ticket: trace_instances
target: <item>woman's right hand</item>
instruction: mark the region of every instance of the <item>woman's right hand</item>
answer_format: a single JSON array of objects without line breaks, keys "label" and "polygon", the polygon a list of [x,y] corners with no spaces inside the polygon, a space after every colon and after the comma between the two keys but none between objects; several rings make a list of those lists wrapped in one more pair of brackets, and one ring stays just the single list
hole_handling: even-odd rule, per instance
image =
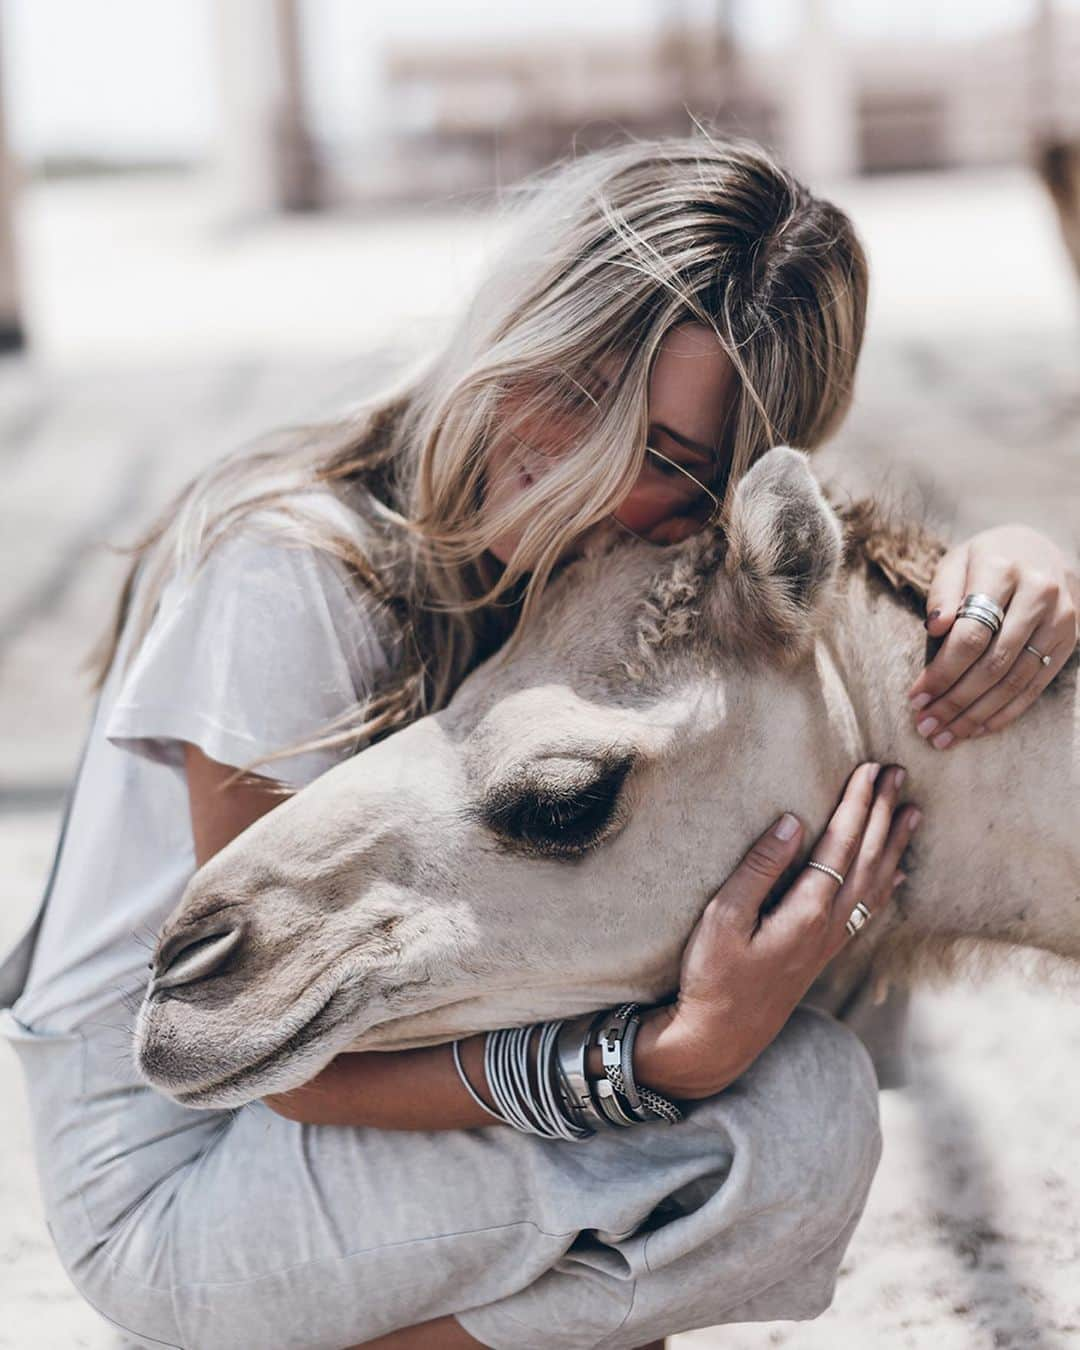
[{"label": "woman's right hand", "polygon": [[714,1095],[739,1077],[777,1035],[822,969],[851,939],[844,925],[860,900],[877,920],[904,874],[898,871],[900,858],[919,821],[919,812],[908,803],[898,805],[904,770],[865,762],[853,771],[839,803],[811,856],[845,876],[844,884],[817,868],[804,867],[776,905],[761,912],[774,887],[799,853],[803,826],[789,813],[761,836],[707,905],[684,950],[677,1000],[644,1013],[634,1050],[635,1075],[641,1083],[678,1099],[695,1099]]}]

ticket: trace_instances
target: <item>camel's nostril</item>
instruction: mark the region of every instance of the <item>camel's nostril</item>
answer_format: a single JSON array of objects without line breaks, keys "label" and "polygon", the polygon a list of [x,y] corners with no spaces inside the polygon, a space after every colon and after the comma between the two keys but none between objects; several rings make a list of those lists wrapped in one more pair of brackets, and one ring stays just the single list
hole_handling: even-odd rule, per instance
[{"label": "camel's nostril", "polygon": [[178,945],[171,953],[166,949],[162,954],[166,959],[157,963],[150,987],[150,993],[195,982],[206,978],[217,971],[238,946],[242,937],[242,928],[237,928],[200,935]]}]

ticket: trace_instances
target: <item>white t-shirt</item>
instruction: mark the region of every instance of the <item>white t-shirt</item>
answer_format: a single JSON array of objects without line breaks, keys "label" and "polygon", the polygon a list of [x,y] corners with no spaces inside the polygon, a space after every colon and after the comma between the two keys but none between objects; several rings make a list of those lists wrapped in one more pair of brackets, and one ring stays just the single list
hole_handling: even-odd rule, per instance
[{"label": "white t-shirt", "polygon": [[[195,865],[182,742],[191,742],[214,760],[239,768],[262,755],[319,735],[329,720],[364,700],[391,661],[372,597],[365,599],[335,560],[315,549],[240,531],[215,547],[195,574],[176,576],[167,584],[147,635],[125,670],[129,634],[125,634],[98,703],[69,806],[68,818],[36,927],[0,970],[0,1006],[16,999],[12,1011],[21,1023],[41,1031],[66,1032],[116,999],[118,990],[139,996],[157,931],[179,900]],[[290,755],[255,770],[299,788],[350,752],[335,748]]]}]

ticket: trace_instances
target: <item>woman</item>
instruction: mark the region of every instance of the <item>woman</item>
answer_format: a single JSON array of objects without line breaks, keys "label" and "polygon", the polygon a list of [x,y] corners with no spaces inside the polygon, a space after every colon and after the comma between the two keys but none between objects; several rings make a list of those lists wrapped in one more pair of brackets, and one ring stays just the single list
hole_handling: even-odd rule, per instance
[{"label": "woman", "polygon": [[[194,1347],[635,1346],[689,1326],[814,1316],[825,1307],[879,1157],[875,1082],[864,1048],[843,1026],[795,1005],[846,940],[857,900],[874,916],[888,901],[919,814],[903,802],[900,766],[857,765],[811,861],[775,905],[774,887],[804,847],[800,822],[786,815],[756,843],[709,904],[687,945],[675,1001],[645,1012],[633,1059],[640,1083],[676,1101],[686,1117],[676,1125],[608,1131],[572,1144],[492,1122],[482,1036],[462,1042],[460,1073],[446,1045],[399,1053],[341,1056],[308,1085],[240,1112],[190,1112],[145,1087],[131,1068],[127,1006],[142,993],[146,948],[196,867],[282,798],[347,754],[445,704],[469,669],[524,629],[553,570],[627,532],[663,548],[706,526],[747,467],[773,443],[818,446],[848,407],[865,314],[866,265],[849,222],[752,145],[701,138],[624,145],[539,178],[508,245],[445,347],[394,391],[343,424],[219,466],[188,490],[141,546],[106,656],[103,688],[42,913],[3,971],[0,993],[27,1074],[45,1207],[58,1250],[83,1296],[144,1343]],[[1006,526],[946,554],[931,591],[930,632],[948,637],[912,690],[914,717],[938,747],[1006,725],[1043,690],[1076,644],[1075,571],[1049,540]],[[956,616],[967,591],[987,592],[1007,611],[1000,632]]]}]

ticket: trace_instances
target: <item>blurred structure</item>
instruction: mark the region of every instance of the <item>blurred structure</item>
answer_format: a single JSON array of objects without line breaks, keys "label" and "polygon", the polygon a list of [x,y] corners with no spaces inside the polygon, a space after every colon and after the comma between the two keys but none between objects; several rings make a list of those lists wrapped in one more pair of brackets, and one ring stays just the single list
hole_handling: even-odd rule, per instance
[{"label": "blurred structure", "polygon": [[625,135],[687,132],[693,115],[712,126],[729,127],[774,145],[799,172],[813,180],[865,173],[993,165],[1024,160],[1029,156],[1033,123],[1051,98],[1058,128],[1080,134],[1080,12],[1069,10],[1055,14],[1050,54],[1040,59],[1040,12],[1029,27],[1007,28],[978,38],[935,42],[854,41],[837,32],[827,0],[804,0],[794,43],[768,49],[736,50],[728,4],[710,26],[683,22],[670,12],[655,34],[571,38],[480,46],[474,42],[389,45],[384,68],[397,156],[413,181],[431,188],[483,189],[540,166],[571,148]]},{"label": "blurred structure", "polygon": [[[189,163],[215,162],[227,217],[245,219],[259,214],[486,193],[564,155],[624,137],[688,132],[695,121],[763,140],[813,183],[857,174],[1030,163],[1032,144],[1080,137],[1080,9],[1075,0],[1027,0],[950,9],[939,17],[924,3],[893,14],[887,5],[834,0],[626,0],[603,0],[578,15],[562,0],[540,13],[513,10],[486,17],[474,0],[443,6],[436,0],[377,0],[359,7],[346,0],[163,0],[156,29],[137,0],[112,0],[91,26],[71,0],[7,0],[20,61],[8,64],[16,90],[52,128],[52,141],[37,150],[37,163],[127,167],[176,154],[187,120]],[[86,60],[64,71],[45,15],[82,34]],[[73,82],[85,74],[98,82],[92,102]],[[158,106],[146,102],[155,81],[164,91]],[[39,73],[37,81],[25,72],[25,48]],[[90,110],[84,118],[70,116],[77,100]]]},{"label": "blurred structure", "polygon": [[260,213],[270,210],[297,211],[315,210],[321,203],[321,174],[307,124],[299,0],[225,0],[216,9],[221,120],[219,165],[225,199],[236,214]]},{"label": "blurred structure", "polygon": [[484,189],[543,166],[575,146],[592,148],[628,136],[686,133],[690,123],[684,107],[694,108],[702,119],[752,125],[759,136],[774,133],[767,109],[744,97],[734,73],[733,53],[720,34],[710,33],[707,41],[692,43],[676,29],[652,42],[638,38],[588,39],[549,39],[485,50],[439,44],[389,47],[385,66],[396,154],[406,182],[442,190]]},{"label": "blurred structure", "polygon": [[0,70],[0,352],[22,349],[25,340],[21,318],[19,287],[14,237],[15,183],[15,170],[9,150],[3,94],[3,76]]},{"label": "blurred structure", "polygon": [[1064,242],[1078,280],[1080,280],[1080,139],[1053,138],[1047,140],[1040,146],[1036,161],[1039,172],[1050,194],[1057,212]]},{"label": "blurred structure", "polygon": [[1076,274],[1080,281],[1080,121],[1075,114],[1077,78],[1080,73],[1080,43],[1075,32],[1062,34],[1061,14],[1051,0],[1039,0],[1032,34],[1033,82],[1032,115],[1035,164],[1057,211],[1064,241]]}]

